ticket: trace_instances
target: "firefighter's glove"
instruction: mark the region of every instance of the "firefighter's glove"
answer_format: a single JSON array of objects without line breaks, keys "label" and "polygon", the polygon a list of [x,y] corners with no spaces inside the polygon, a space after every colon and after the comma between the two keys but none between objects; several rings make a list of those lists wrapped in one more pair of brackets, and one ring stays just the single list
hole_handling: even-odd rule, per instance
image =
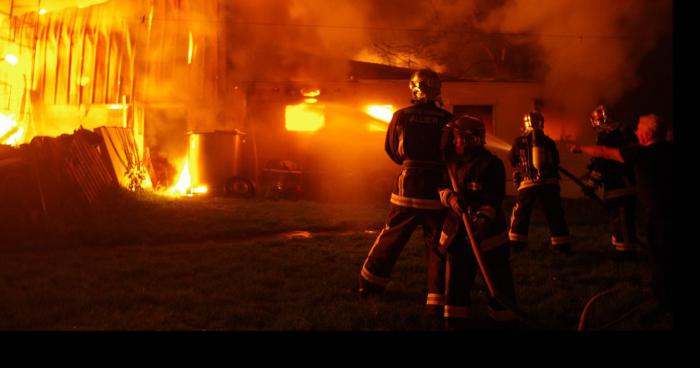
[{"label": "firefighter's glove", "polygon": [[442,189],[439,193],[442,204],[447,207],[454,211],[461,216],[463,212],[462,208],[459,202],[459,195],[452,190],[445,188],[447,189]]},{"label": "firefighter's glove", "polygon": [[490,219],[484,215],[478,214],[480,215],[473,216],[470,222],[472,229],[473,234],[476,242],[480,243],[485,237],[487,232],[490,225]]},{"label": "firefighter's glove", "polygon": [[464,212],[461,205],[460,206],[459,196],[453,193],[453,194],[448,200],[449,205],[452,210],[461,216]]}]

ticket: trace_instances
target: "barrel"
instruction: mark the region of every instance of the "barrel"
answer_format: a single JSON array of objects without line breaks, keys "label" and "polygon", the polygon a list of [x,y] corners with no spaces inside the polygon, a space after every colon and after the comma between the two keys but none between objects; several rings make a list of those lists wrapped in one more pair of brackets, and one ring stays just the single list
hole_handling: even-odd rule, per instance
[{"label": "barrel", "polygon": [[207,132],[188,131],[189,141],[188,158],[190,175],[192,187],[207,186],[210,192],[217,193],[221,192],[226,184],[231,178],[241,176],[242,167],[241,160],[243,137],[244,133],[237,130],[217,131]]}]

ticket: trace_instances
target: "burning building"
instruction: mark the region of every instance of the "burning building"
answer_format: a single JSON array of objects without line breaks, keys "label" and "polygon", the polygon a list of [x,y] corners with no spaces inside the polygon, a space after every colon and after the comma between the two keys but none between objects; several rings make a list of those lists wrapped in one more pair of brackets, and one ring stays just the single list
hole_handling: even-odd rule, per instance
[{"label": "burning building", "polygon": [[[216,120],[216,109],[221,106],[219,75],[224,66],[219,64],[220,32],[201,20],[216,19],[217,2],[160,1],[38,0],[4,0],[0,20],[0,49],[3,53],[4,62],[0,66],[0,99],[2,103],[0,134],[3,144],[17,145],[30,142],[34,137],[67,135],[80,127],[91,130],[101,126],[126,128],[133,138],[135,165],[144,165],[144,158],[161,154],[158,150],[187,152],[186,131],[210,128]],[[165,133],[183,142],[164,149],[156,140],[169,144],[168,139],[159,139]],[[171,157],[167,157],[176,165],[183,165]],[[180,153],[176,160],[184,159],[185,153]]]},{"label": "burning building", "polygon": [[[478,115],[486,122],[490,143],[502,152],[518,133],[521,116],[532,108],[533,101],[544,97],[547,134],[562,142],[583,137],[591,97],[613,89],[599,88],[598,78],[590,94],[575,86],[575,109],[560,92],[562,83],[574,83],[581,70],[561,67],[586,61],[563,56],[578,57],[592,46],[601,51],[601,45],[584,45],[575,53],[542,41],[540,49],[529,47],[538,40],[538,35],[497,33],[500,27],[510,32],[528,30],[532,20],[545,16],[524,11],[520,2],[487,5],[472,1],[441,2],[431,17],[418,19],[404,15],[426,10],[423,2],[406,2],[405,6],[387,13],[388,4],[358,4],[342,1],[333,9],[294,0],[253,1],[129,0],[2,0],[0,16],[0,143],[16,146],[40,136],[55,137],[82,128],[93,130],[105,126],[112,142],[123,141],[115,128],[124,129],[129,155],[121,148],[110,153],[115,179],[124,186],[134,184],[132,178],[145,170],[154,186],[182,193],[204,191],[204,185],[218,190],[249,193],[256,184],[260,187],[275,174],[300,175],[294,187],[322,198],[384,195],[396,169],[383,152],[384,131],[393,111],[408,105],[407,81],[411,69],[428,65],[444,73],[443,97],[448,111]],[[547,74],[535,65],[538,59],[532,55],[562,56]],[[585,75],[612,76],[616,65],[588,67]],[[388,24],[407,23],[400,27],[380,28],[370,22],[381,14]],[[228,153],[226,170],[213,161],[219,148]],[[563,152],[565,166],[583,167],[583,163]],[[564,195],[578,196],[579,190],[564,186]],[[351,25],[338,24],[338,11],[348,21]],[[653,14],[646,6],[639,14]]]}]

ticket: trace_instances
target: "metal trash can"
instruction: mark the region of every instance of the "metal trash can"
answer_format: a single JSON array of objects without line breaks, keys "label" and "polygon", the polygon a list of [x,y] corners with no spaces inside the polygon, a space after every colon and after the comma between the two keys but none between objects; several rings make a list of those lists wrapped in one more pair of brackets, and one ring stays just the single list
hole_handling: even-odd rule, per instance
[{"label": "metal trash can", "polygon": [[190,177],[193,188],[207,186],[207,192],[216,195],[227,195],[245,197],[253,197],[255,193],[255,184],[251,178],[243,174],[242,156],[245,132],[237,130],[223,131],[201,132],[194,131],[188,132],[188,157]]}]

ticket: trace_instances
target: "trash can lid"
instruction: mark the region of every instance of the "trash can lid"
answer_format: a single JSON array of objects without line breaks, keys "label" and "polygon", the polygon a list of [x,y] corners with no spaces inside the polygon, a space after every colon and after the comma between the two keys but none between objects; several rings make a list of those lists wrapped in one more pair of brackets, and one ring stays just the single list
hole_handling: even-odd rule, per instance
[{"label": "trash can lid", "polygon": [[238,129],[234,129],[232,130],[221,130],[207,131],[203,131],[191,130],[186,133],[189,135],[194,135],[192,134],[201,135],[209,134],[218,135],[226,134],[239,135],[246,135],[246,133]]}]

